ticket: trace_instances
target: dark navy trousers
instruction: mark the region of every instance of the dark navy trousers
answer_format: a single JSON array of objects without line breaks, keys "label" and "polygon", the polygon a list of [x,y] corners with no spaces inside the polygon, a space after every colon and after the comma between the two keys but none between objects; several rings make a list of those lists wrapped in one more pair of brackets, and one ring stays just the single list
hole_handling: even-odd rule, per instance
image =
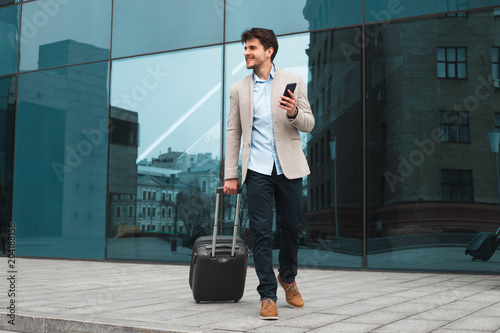
[{"label": "dark navy trousers", "polygon": [[260,295],[261,299],[269,298],[277,302],[277,280],[273,268],[273,206],[275,205],[277,214],[280,218],[280,222],[277,228],[281,228],[281,243],[279,253],[279,267],[278,271],[282,280],[287,283],[293,282],[297,273],[298,260],[299,236],[302,225],[303,206],[302,191],[302,178],[290,180],[283,175],[277,175],[275,167],[271,176],[265,175],[249,170],[245,181],[247,189],[249,222],[253,237],[253,254],[256,272],[259,279],[257,290]]}]

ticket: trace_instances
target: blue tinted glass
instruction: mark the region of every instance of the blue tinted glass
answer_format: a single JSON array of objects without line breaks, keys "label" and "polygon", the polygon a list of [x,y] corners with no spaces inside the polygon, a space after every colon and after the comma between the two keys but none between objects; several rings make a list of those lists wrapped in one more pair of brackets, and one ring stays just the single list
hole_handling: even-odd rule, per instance
[{"label": "blue tinted glass", "polygon": [[[358,28],[316,32],[278,38],[279,50],[274,61],[276,68],[300,74],[306,86],[308,98],[316,121],[313,131],[309,134],[301,133],[302,146],[306,154],[311,173],[304,181],[304,203],[305,211],[304,222],[307,226],[300,237],[301,243],[309,245],[299,250],[299,266],[304,267],[341,267],[357,269],[362,267],[361,257],[362,251],[362,176],[362,160],[360,159],[362,152],[361,71],[361,50],[352,45],[351,52],[343,54],[342,44],[351,43],[361,33]],[[225,98],[226,120],[230,104],[229,86],[253,73],[246,68],[243,55],[244,49],[241,43],[229,44],[226,51],[226,77]],[[278,256],[279,233],[275,239],[275,255]],[[245,236],[245,222],[241,221],[242,231]]]},{"label": "blue tinted glass", "polygon": [[16,91],[16,76],[6,76],[0,78],[0,222],[4,227],[11,217],[12,198],[13,170],[14,143],[15,111],[16,99],[15,101]]},{"label": "blue tinted glass", "polygon": [[109,59],[110,53],[111,0],[62,1],[50,0],[38,0],[40,1],[29,2],[23,5],[21,36],[20,71],[25,71],[49,68]]},{"label": "blue tinted glass", "polygon": [[413,0],[367,0],[365,3],[365,12],[366,22],[384,21],[388,20],[421,15],[436,14],[440,13],[479,8],[500,5],[500,0],[468,1],[446,1],[424,0],[415,1]]},{"label": "blue tinted glass", "polygon": [[20,6],[11,6],[4,8],[0,8],[0,34],[2,37],[0,44],[0,75],[10,74],[17,72],[19,39],[18,40],[19,30],[19,16]]},{"label": "blue tinted glass", "polygon": [[221,43],[223,38],[223,0],[210,1],[202,0],[172,0],[168,1],[142,0],[139,5],[136,0],[115,0],[114,5],[113,32],[113,58],[119,57],[170,50],[217,43]]},{"label": "blue tinted glass", "polygon": [[0,0],[0,7],[5,6],[7,6],[13,4],[19,3],[22,1],[20,0]]},{"label": "blue tinted glass", "polygon": [[240,0],[228,0],[226,6],[226,41],[238,41],[243,31],[252,27],[261,27],[271,29],[278,35],[335,27],[358,24],[362,22],[362,0],[356,0],[345,1],[325,0],[277,0],[273,1],[265,0],[246,1]]},{"label": "blue tinted glass", "polygon": [[16,128],[13,218],[17,226],[17,244],[16,251],[19,255],[34,256],[103,259],[105,240],[105,217],[107,160],[108,88],[109,62],[92,64],[25,74],[20,76]]},{"label": "blue tinted glass", "polygon": [[111,92],[112,131],[110,149],[109,193],[108,258],[180,261],[189,262],[192,244],[198,236],[210,234],[214,216],[215,188],[220,184],[221,142],[221,107],[222,85],[221,81],[222,47],[211,47],[192,50],[113,61],[112,69]]},{"label": "blue tinted glass", "polygon": [[[366,49],[366,121],[367,269],[383,269],[476,272],[500,272],[499,265],[478,265],[464,251],[477,232],[496,231],[499,226],[497,217],[491,215],[491,210],[498,214],[498,203],[496,157],[489,149],[488,133],[494,130],[494,115],[500,104],[496,97],[497,93],[489,78],[489,63],[484,60],[491,51],[491,44],[481,40],[495,40],[496,34],[492,11],[475,11],[469,13],[467,25],[479,27],[474,35],[463,31],[463,18],[428,18],[420,20],[403,20],[382,26],[378,35],[383,44],[370,43]],[[436,48],[449,44],[447,61],[465,59],[465,52],[455,55],[456,44],[486,57],[467,57],[467,63],[451,62],[438,67],[441,75],[446,71],[448,80],[436,77]],[[453,79],[466,77],[467,68],[484,67],[483,72],[468,76],[468,85],[460,90],[447,89],[460,84]],[[484,124],[475,118],[479,114],[487,119]]]}]

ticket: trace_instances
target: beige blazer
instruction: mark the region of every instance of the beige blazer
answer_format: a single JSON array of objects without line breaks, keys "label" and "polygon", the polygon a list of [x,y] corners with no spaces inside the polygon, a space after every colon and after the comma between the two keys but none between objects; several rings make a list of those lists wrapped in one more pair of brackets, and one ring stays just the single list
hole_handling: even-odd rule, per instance
[{"label": "beige blazer", "polygon": [[[272,85],[271,99],[277,155],[284,175],[289,179],[295,179],[307,176],[310,172],[302,147],[298,131],[309,132],[313,129],[315,121],[306,93],[305,85],[300,75],[282,70],[276,69]],[[230,107],[227,124],[226,146],[225,153],[225,180],[239,178],[238,171],[238,165],[240,146],[242,154],[242,174],[241,185],[245,182],[250,155],[253,120],[253,110],[254,86],[253,73],[230,87]],[[287,83],[298,83],[294,93],[297,100],[298,113],[295,119],[287,119],[286,111],[278,106],[280,98],[284,91]]]}]

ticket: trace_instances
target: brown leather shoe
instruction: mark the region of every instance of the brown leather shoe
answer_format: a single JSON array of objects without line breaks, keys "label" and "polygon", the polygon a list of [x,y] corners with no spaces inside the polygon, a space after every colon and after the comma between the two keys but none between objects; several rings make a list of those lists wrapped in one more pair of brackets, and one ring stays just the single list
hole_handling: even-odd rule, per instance
[{"label": "brown leather shoe", "polygon": [[304,303],[295,281],[291,283],[286,283],[282,281],[280,275],[278,275],[278,281],[280,285],[284,288],[286,296],[286,300],[289,305],[293,308],[302,308],[304,307]]},{"label": "brown leather shoe", "polygon": [[268,298],[267,298],[261,301],[261,309],[259,318],[265,320],[274,320],[279,319],[277,310],[276,305],[274,301]]}]

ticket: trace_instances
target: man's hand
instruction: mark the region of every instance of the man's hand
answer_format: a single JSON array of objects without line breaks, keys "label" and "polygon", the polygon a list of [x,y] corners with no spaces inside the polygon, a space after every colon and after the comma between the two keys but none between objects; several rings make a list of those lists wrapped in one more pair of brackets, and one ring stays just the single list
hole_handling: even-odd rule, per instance
[{"label": "man's hand", "polygon": [[239,184],[239,180],[235,178],[236,179],[229,179],[225,180],[224,185],[224,193],[227,194],[233,195],[238,193]]},{"label": "man's hand", "polygon": [[283,109],[286,110],[287,114],[290,118],[295,116],[296,108],[296,98],[294,94],[289,89],[288,91],[290,95],[290,97],[286,97],[282,95],[279,103],[278,106]]}]

